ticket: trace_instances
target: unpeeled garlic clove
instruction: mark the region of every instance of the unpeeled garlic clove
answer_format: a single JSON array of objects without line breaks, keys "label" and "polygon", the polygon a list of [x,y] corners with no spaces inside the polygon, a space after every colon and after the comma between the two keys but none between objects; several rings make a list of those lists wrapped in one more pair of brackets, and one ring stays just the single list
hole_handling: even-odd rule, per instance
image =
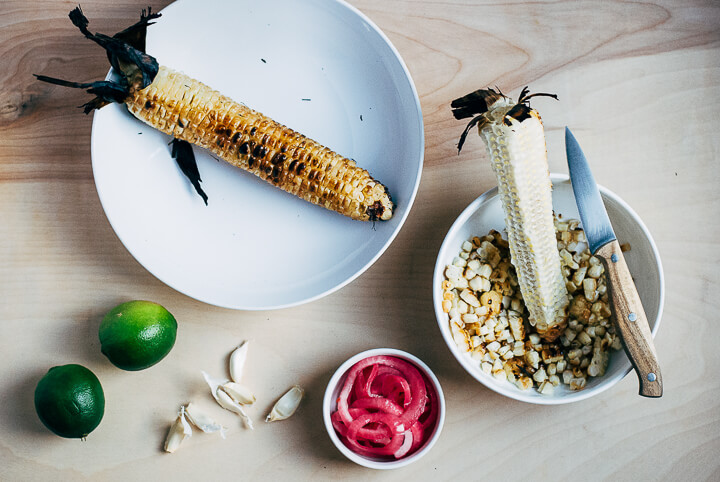
[{"label": "unpeeled garlic clove", "polygon": [[205,433],[213,433],[219,431],[222,438],[224,439],[225,437],[226,428],[215,422],[210,416],[197,406],[190,403],[186,407],[185,412],[190,422]]},{"label": "unpeeled garlic clove", "polygon": [[233,352],[230,358],[229,367],[231,378],[235,383],[239,383],[242,376],[247,355],[248,349],[248,341],[243,341]]},{"label": "unpeeled garlic clove", "polygon": [[270,422],[284,420],[292,416],[297,409],[304,395],[304,390],[296,384],[276,402],[271,411],[266,418],[266,422]]},{"label": "unpeeled garlic clove", "polygon": [[252,421],[239,403],[232,398],[228,393],[224,391],[222,387],[218,387],[216,391],[216,399],[220,406],[239,415],[246,426],[254,431],[254,427]]},{"label": "unpeeled garlic clove", "polygon": [[233,382],[228,382],[221,386],[220,389],[226,392],[233,399],[238,403],[242,405],[250,405],[254,403],[256,399],[253,393],[246,387],[237,383]]},{"label": "unpeeled garlic clove", "polygon": [[186,418],[185,407],[181,407],[181,408],[177,418],[171,427],[168,433],[164,446],[164,450],[169,453],[175,452],[182,442],[188,437],[192,436],[192,429]]}]

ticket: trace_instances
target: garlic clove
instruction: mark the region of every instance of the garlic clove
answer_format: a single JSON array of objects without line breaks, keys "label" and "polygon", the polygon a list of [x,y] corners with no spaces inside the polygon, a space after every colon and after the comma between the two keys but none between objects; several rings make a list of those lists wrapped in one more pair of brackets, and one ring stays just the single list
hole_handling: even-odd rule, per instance
[{"label": "garlic clove", "polygon": [[250,405],[254,403],[256,399],[253,393],[246,387],[237,383],[233,382],[229,382],[219,387],[228,394],[232,398],[237,402],[242,405]]},{"label": "garlic clove", "polygon": [[184,440],[192,435],[192,429],[186,418],[185,407],[181,407],[180,411],[177,418],[171,427],[168,433],[164,446],[164,450],[169,453],[174,453]]},{"label": "garlic clove", "polygon": [[304,395],[304,390],[296,384],[276,402],[271,411],[266,418],[266,422],[270,422],[284,420],[292,416],[297,409]]},{"label": "garlic clove", "polygon": [[197,406],[189,403],[185,410],[188,420],[199,429],[206,433],[213,433],[219,431],[222,438],[226,438],[225,433],[227,429],[214,421],[209,415]]},{"label": "garlic clove", "polygon": [[214,378],[204,371],[201,372],[203,376],[210,389],[212,395],[217,402],[220,403],[218,399],[217,392],[218,387],[224,385],[230,381],[226,379]]},{"label": "garlic clove", "polygon": [[243,341],[233,352],[230,358],[229,367],[231,378],[235,383],[239,383],[242,376],[247,355],[249,341]]},{"label": "garlic clove", "polygon": [[249,429],[254,430],[254,427],[252,421],[239,403],[232,398],[228,393],[224,391],[222,387],[218,387],[216,391],[216,399],[220,406],[239,415],[245,424]]}]

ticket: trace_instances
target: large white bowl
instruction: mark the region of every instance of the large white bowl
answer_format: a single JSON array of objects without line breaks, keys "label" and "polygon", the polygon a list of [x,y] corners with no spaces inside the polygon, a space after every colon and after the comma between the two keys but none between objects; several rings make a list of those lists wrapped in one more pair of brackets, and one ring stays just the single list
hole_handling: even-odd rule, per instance
[{"label": "large white bowl", "polygon": [[[630,372],[631,365],[624,351],[612,352],[607,370],[603,377],[589,378],[586,388],[580,391],[571,391],[562,385],[556,388],[552,395],[541,395],[534,389],[522,391],[509,381],[500,381],[482,372],[478,363],[457,347],[450,331],[448,317],[442,310],[442,291],[441,284],[444,278],[444,269],[460,251],[462,243],[472,237],[485,235],[492,229],[502,232],[505,226],[503,209],[495,187],[481,195],[464,210],[451,227],[440,249],[435,268],[433,282],[434,307],[440,331],[451,352],[468,373],[487,387],[501,394],[520,401],[539,404],[560,404],[583,400],[610,388]],[[598,186],[619,243],[630,243],[631,250],[625,253],[625,258],[636,285],[654,337],[658,329],[664,305],[664,278],[659,253],[649,232],[639,217],[623,200],[606,188]],[[567,219],[580,219],[568,176],[554,173],[551,177],[553,184],[553,205],[555,212]]]},{"label": "large white bowl", "polygon": [[[331,378],[327,386],[323,401],[323,419],[329,437],[338,450],[350,460],[360,465],[370,468],[383,470],[404,467],[418,460],[430,451],[439,437],[444,424],[446,409],[444,395],[438,379],[429,367],[417,357],[404,351],[388,348],[379,348],[365,351],[358,354],[345,361],[336,371]],[[430,437],[420,449],[406,457],[395,460],[372,458],[357,454],[348,448],[342,441],[332,425],[331,415],[337,410],[337,399],[349,370],[357,363],[369,357],[378,355],[395,357],[405,360],[419,369],[433,386],[437,396],[438,410],[436,425]]]},{"label": "large white bowl", "polygon": [[101,203],[116,234],[135,259],[164,283],[198,300],[224,307],[249,310],[282,308],[315,300],[344,286],[370,267],[393,241],[409,213],[419,185],[424,155],[424,131],[419,100],[407,67],[386,36],[361,12],[341,0],[204,0],[180,0],[163,9],[162,16],[148,30],[147,51],[163,65],[179,70],[352,159],[386,185],[397,206],[392,220],[374,223],[355,221],[292,196],[246,172],[213,158],[204,149],[195,150],[209,205],[205,206],[170,156],[169,137],[135,119],[122,105],[109,105],[95,113],[91,144],[94,176]]}]

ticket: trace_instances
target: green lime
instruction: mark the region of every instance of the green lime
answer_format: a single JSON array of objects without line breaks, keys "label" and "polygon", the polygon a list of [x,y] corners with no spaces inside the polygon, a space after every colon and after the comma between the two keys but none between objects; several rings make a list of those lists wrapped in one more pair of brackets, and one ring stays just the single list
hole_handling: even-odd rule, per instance
[{"label": "green lime", "polygon": [[119,305],[108,312],[101,323],[99,330],[99,336],[102,352],[113,364],[122,369],[132,371],[145,369],[159,362],[170,352],[175,343],[177,330],[177,323],[175,319],[163,306],[149,301],[131,301]]},{"label": "green lime", "polygon": [[97,377],[88,369],[78,364],[70,364],[51,368],[39,382],[36,388],[34,401],[37,414],[44,425],[50,430],[61,437],[70,438],[84,438],[98,426],[103,417],[105,402],[103,390]]}]

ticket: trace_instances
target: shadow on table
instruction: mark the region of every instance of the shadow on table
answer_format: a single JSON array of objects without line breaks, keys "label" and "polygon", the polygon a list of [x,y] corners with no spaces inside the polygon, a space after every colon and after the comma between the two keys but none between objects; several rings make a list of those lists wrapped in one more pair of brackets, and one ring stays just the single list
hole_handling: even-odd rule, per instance
[{"label": "shadow on table", "polygon": [[34,403],[34,392],[39,380],[47,373],[47,369],[38,369],[24,374],[8,387],[3,400],[4,410],[0,411],[0,424],[3,428],[4,435],[12,439],[14,434],[20,432],[29,433],[36,437],[40,436],[55,437],[42,423],[36,413]]}]

